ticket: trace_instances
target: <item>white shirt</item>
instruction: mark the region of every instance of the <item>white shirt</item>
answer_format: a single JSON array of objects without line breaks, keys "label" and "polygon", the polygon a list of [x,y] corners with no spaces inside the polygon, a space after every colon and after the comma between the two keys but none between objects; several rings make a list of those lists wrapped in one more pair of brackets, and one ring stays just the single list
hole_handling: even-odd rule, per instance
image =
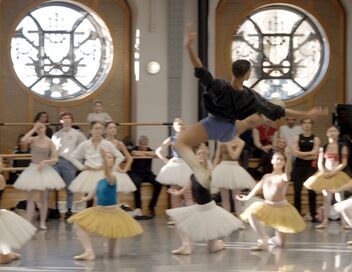
[{"label": "white shirt", "polygon": [[61,129],[55,133],[52,137],[52,140],[56,148],[59,157],[62,157],[68,160],[70,156],[80,143],[81,143],[86,140],[86,138],[83,133],[82,133],[75,129],[71,128],[68,130]]},{"label": "white shirt", "polygon": [[292,148],[293,144],[293,138],[298,135],[303,133],[303,131],[302,127],[297,125],[292,128],[288,127],[287,125],[284,125],[280,127],[279,132],[279,137],[285,139],[288,147]]},{"label": "white shirt", "polygon": [[[81,143],[74,151],[71,155],[69,159],[73,165],[81,171],[85,166],[96,169],[102,168],[103,162],[102,158],[100,154],[100,147],[111,153],[116,158],[115,163],[115,167],[119,165],[125,158],[120,151],[119,152],[111,142],[104,139],[101,140],[97,147],[94,146],[91,139],[90,139]],[[79,161],[84,160],[84,165]]]},{"label": "white shirt", "polygon": [[112,119],[108,113],[104,112],[99,112],[101,113],[89,113],[87,117],[87,121],[90,123],[96,121],[104,123],[104,124],[108,122],[112,121]]}]

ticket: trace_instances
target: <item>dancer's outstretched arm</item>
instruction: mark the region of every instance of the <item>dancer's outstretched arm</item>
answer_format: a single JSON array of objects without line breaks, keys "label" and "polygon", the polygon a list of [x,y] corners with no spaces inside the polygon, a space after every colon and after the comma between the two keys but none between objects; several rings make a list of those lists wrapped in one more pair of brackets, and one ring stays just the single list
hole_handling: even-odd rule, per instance
[{"label": "dancer's outstretched arm", "polygon": [[190,23],[191,24],[187,24],[186,31],[186,36],[185,45],[187,49],[189,56],[194,67],[195,68],[202,68],[203,66],[203,64],[199,57],[196,54],[193,49],[193,43],[197,34],[197,33],[192,30],[192,24]]},{"label": "dancer's outstretched arm", "polygon": [[254,196],[255,196],[258,191],[262,189],[263,185],[263,181],[261,180],[262,181],[258,182],[248,195],[242,195],[242,194],[238,196],[236,196],[236,199],[243,201],[246,201],[250,199]]}]

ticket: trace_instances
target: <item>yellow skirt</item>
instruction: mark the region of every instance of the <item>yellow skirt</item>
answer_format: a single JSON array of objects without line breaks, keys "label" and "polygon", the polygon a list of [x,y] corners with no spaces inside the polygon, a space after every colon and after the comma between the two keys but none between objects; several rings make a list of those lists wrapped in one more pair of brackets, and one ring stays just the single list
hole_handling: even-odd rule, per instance
[{"label": "yellow skirt", "polygon": [[320,172],[318,172],[309,178],[304,182],[304,186],[308,189],[313,190],[318,193],[320,193],[324,189],[336,189],[350,181],[351,178],[345,173],[344,172],[340,172],[330,178],[328,178],[324,177],[324,173]]},{"label": "yellow skirt", "polygon": [[140,224],[133,218],[120,208],[117,206],[96,206],[84,210],[75,215],[70,217],[67,221],[70,223],[76,223],[85,230],[90,233],[92,233],[109,238],[126,238],[135,236],[141,234],[143,230]]},{"label": "yellow skirt", "polygon": [[263,224],[271,227],[283,233],[295,233],[303,231],[306,227],[306,226],[302,218],[297,211],[291,204],[287,203],[276,205],[269,204],[265,202],[255,202],[251,205],[240,215],[241,219],[248,223],[248,219],[251,213]]}]

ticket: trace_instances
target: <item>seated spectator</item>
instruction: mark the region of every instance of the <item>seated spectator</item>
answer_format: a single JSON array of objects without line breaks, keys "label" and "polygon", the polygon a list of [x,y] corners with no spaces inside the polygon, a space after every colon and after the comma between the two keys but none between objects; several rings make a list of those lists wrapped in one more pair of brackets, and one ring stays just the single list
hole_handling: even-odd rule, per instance
[{"label": "seated spectator", "polygon": [[[20,134],[17,140],[17,144],[14,149],[12,153],[15,154],[30,154],[30,148],[29,144],[23,141],[24,134]],[[31,159],[21,159],[13,158],[10,163],[11,167],[28,167],[30,163]],[[8,182],[9,184],[13,184],[15,182],[22,171],[12,171],[9,176],[9,180]]]},{"label": "seated spectator", "polygon": [[260,162],[259,166],[257,170],[262,174],[271,173],[272,171],[271,158],[273,154],[274,146],[276,146],[277,136],[277,132],[276,128],[264,123],[264,124],[253,129],[252,132],[254,145],[255,145],[257,149],[254,153],[260,158]]},{"label": "seated spectator", "polygon": [[[134,193],[135,199],[135,208],[134,215],[136,219],[152,219],[155,215],[155,208],[162,186],[159,182],[156,181],[156,175],[152,171],[152,159],[155,155],[155,152],[148,146],[149,142],[148,136],[142,135],[139,139],[139,145],[132,148],[131,151],[131,155],[136,157],[133,162],[129,174],[135,185],[137,189]],[[150,216],[143,216],[141,210],[142,207],[141,202],[141,186],[143,182],[150,182],[153,186],[153,195],[148,207],[149,208]],[[139,159],[138,156],[145,157],[149,157],[147,158]]]},{"label": "seated spectator", "polygon": [[[39,112],[35,117],[33,123],[39,122],[45,124],[49,123],[49,116],[47,112],[45,111],[41,111],[43,112]],[[47,125],[46,126],[46,136],[50,138],[52,137],[53,133],[52,129]],[[34,135],[33,133],[33,137],[38,135],[36,134],[36,132]]]},{"label": "seated spectator", "polygon": [[103,111],[103,102],[101,101],[94,101],[92,105],[92,112],[88,114],[87,119],[87,120],[89,123],[96,122],[100,122],[104,124],[104,125],[108,122],[112,121],[112,119],[108,113],[104,112]]}]

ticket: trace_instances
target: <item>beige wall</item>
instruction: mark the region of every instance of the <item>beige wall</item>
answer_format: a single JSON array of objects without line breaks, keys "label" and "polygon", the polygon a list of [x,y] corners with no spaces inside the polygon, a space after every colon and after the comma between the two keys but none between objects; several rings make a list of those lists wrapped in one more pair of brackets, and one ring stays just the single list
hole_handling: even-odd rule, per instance
[{"label": "beige wall", "polygon": [[[109,113],[116,122],[130,122],[130,13],[128,5],[122,0],[111,0],[97,1],[83,0],[77,1],[87,6],[92,9],[104,20],[110,31],[113,40],[114,50],[114,62],[110,73],[107,79],[101,87],[93,94],[81,100],[61,103],[50,103],[34,95],[30,94],[17,78],[12,68],[10,57],[10,47],[11,37],[17,24],[30,9],[45,1],[23,0],[13,0],[9,1],[0,1],[0,63],[1,67],[0,88],[0,122],[23,122],[32,121],[36,113],[40,111],[47,111],[50,117],[50,121],[57,122],[57,117],[60,111],[64,110],[68,110],[72,111],[77,122],[85,122],[87,114],[91,111],[91,102],[96,99],[103,100],[105,111]],[[10,127],[0,127],[0,152],[6,152],[14,146],[16,137],[20,133],[25,132],[30,127]],[[122,137],[129,132],[125,126],[119,130],[119,137]]]}]

